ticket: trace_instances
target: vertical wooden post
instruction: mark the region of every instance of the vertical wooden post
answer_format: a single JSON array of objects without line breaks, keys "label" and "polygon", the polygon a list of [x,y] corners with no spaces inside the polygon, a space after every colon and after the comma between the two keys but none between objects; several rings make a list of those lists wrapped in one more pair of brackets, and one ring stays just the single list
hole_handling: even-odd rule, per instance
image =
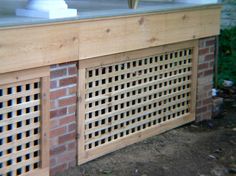
[{"label": "vertical wooden post", "polygon": [[49,166],[49,133],[50,125],[49,121],[50,117],[49,111],[50,107],[50,98],[49,94],[50,90],[50,80],[49,76],[45,77],[42,77],[41,80],[41,147],[41,169],[43,169],[50,170],[45,168],[48,168]]}]

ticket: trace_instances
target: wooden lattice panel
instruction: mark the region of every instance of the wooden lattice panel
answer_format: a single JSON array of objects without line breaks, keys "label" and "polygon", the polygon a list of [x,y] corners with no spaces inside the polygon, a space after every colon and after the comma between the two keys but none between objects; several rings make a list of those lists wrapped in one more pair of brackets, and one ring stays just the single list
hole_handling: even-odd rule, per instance
[{"label": "wooden lattice panel", "polygon": [[79,133],[79,163],[82,163],[129,144],[150,136],[186,123],[194,119],[193,107],[193,101],[195,97],[194,89],[195,81],[192,76],[195,74],[194,62],[195,56],[194,54],[195,48],[191,46],[169,49],[160,53],[152,49],[149,55],[139,58],[128,57],[117,62],[115,56],[113,62],[101,65],[98,61],[98,66],[91,66],[91,64],[81,64],[80,76],[85,77],[80,83],[80,89]]},{"label": "wooden lattice panel", "polygon": [[[47,175],[48,172],[42,169],[42,165],[46,165],[42,160],[42,156],[47,154],[45,147],[43,150],[43,142],[47,146],[45,143],[46,139],[42,138],[42,132],[44,132],[44,138],[48,135],[42,127],[47,120],[46,112],[42,112],[42,110],[46,110],[42,104],[44,98],[47,98],[42,86],[47,87],[45,79],[35,75],[31,75],[36,78],[14,82],[15,80],[10,78],[15,77],[11,74],[2,76],[3,82],[7,79],[4,78],[8,77],[8,83],[4,84],[0,84],[0,176],[9,176],[34,175],[42,173]],[[22,79],[18,75],[17,79]],[[22,71],[23,78],[25,76]],[[13,75],[17,75],[17,73]]]}]

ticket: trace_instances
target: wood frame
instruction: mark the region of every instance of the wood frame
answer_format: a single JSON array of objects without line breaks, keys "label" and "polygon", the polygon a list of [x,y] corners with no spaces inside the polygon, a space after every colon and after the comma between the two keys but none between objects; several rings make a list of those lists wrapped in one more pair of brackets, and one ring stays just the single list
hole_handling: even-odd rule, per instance
[{"label": "wood frame", "polygon": [[[149,137],[156,135],[185,124],[191,122],[195,120],[196,95],[197,77],[198,51],[198,40],[194,40],[192,41],[186,42],[158,47],[155,47],[142,50],[134,51],[107,56],[84,60],[79,62],[79,80],[78,97],[79,100],[78,107],[78,163],[79,165],[87,162],[103,155],[117,150],[124,147],[140,141]],[[154,54],[163,53],[172,51],[176,49],[182,49],[190,47],[194,49],[192,65],[192,72],[191,101],[191,105],[190,114],[167,122],[150,128],[145,131],[141,131],[130,136],[119,139],[111,144],[104,145],[88,151],[84,150],[84,131],[85,107],[85,81],[86,68],[89,68],[97,66],[101,66],[114,63],[118,63],[124,61],[131,60],[135,58],[139,58],[147,56],[151,56]]]},{"label": "wood frame", "polygon": [[49,112],[50,108],[50,94],[49,96],[50,90],[50,71],[49,67],[42,67],[40,68],[32,69],[15,72],[8,73],[0,75],[0,86],[11,85],[17,85],[18,82],[23,82],[32,80],[37,79],[40,81],[41,85],[40,93],[41,95],[40,99],[41,103],[40,115],[41,119],[40,124],[41,124],[40,129],[40,142],[41,140],[40,147],[40,164],[39,168],[32,171],[31,172],[22,174],[22,176],[39,176],[43,175],[45,176],[49,176],[49,145],[50,147],[49,141],[49,137],[50,121],[49,123],[50,116]]},{"label": "wood frame", "polygon": [[127,16],[73,21],[40,25],[9,28],[4,28],[0,29],[0,74],[15,71],[68,62],[81,60],[136,50],[175,43],[217,35],[219,34],[220,18],[221,5],[210,5],[205,7],[194,8],[144,14],[131,15]]}]

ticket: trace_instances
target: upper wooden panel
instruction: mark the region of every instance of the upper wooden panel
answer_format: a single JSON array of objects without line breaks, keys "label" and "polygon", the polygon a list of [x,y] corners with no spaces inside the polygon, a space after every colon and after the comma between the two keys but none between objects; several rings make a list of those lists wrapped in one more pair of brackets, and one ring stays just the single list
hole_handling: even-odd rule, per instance
[{"label": "upper wooden panel", "polygon": [[60,63],[91,58],[118,53],[146,48],[163,45],[211,36],[219,34],[220,20],[220,11],[221,7],[218,5],[214,5],[204,9],[195,9],[175,12],[165,13],[143,14],[132,16],[118,17],[98,19],[82,21],[62,23],[38,26],[25,27],[0,30],[0,73],[3,73],[42,66]]}]

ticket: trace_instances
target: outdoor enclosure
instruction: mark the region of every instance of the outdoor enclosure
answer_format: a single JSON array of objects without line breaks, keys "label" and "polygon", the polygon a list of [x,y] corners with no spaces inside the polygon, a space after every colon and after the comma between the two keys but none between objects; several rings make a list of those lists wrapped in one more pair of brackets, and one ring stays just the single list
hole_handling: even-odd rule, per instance
[{"label": "outdoor enclosure", "polygon": [[49,173],[49,162],[48,158],[49,142],[49,116],[48,112],[49,84],[49,68],[43,68],[43,69],[24,71],[0,76],[1,81],[0,84],[0,154],[0,176],[13,176],[24,175],[28,173],[32,175],[42,175],[47,176]]},{"label": "outdoor enclosure", "polygon": [[[80,12],[74,17],[56,19],[15,16],[15,9],[20,8],[26,8],[27,1],[2,1],[6,4],[14,4],[10,7],[0,7],[0,170],[0,176],[41,176],[54,175],[76,165],[80,165],[99,157],[152,136],[156,135],[196,120],[203,120],[211,117],[211,84],[215,54],[215,38],[219,33],[221,4],[213,3],[195,3],[191,1],[185,2],[181,0],[156,2],[152,1],[140,1],[137,9],[130,9],[126,0],[83,0],[75,1],[71,0],[67,2],[61,1],[70,10]],[[52,8],[54,1],[50,2]]]},{"label": "outdoor enclosure", "polygon": [[81,61],[79,64],[80,85],[79,86],[79,110],[78,114],[79,120],[79,138],[78,142],[79,150],[79,164],[95,158],[102,155],[141,140],[194,120],[195,116],[196,84],[197,44],[195,40],[191,42],[183,43],[169,46],[168,49],[155,48],[98,58],[91,61]]}]

